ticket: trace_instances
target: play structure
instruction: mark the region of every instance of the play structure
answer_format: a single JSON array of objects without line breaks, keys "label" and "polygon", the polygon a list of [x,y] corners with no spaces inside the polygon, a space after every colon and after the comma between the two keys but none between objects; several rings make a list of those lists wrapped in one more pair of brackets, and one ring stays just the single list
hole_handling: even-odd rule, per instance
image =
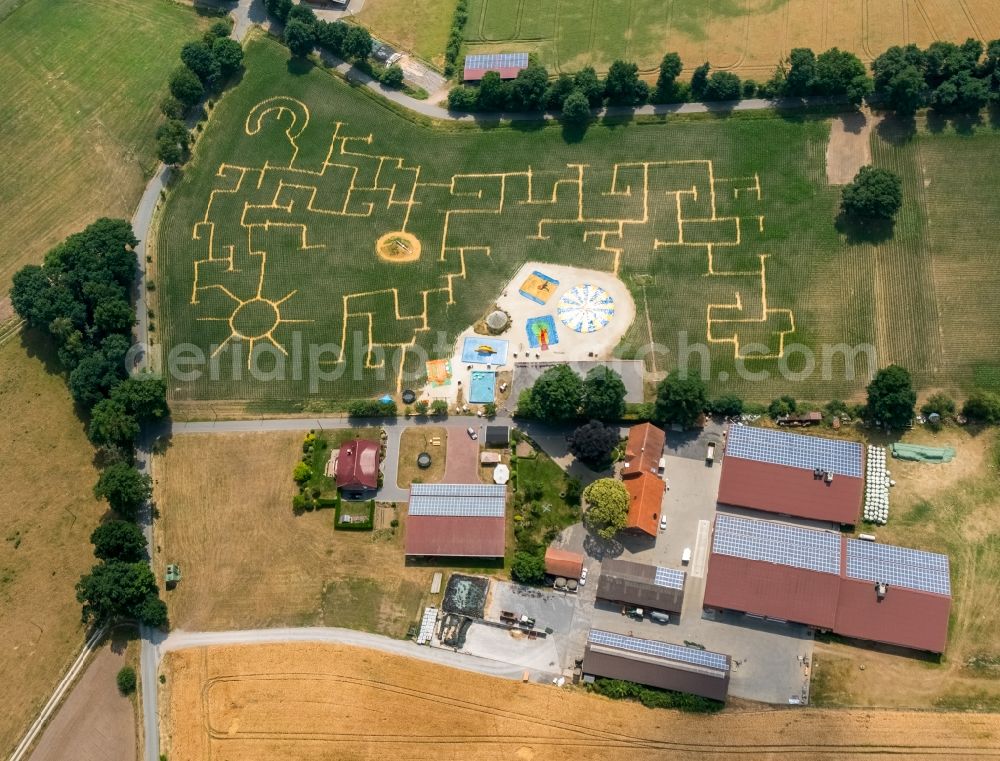
[{"label": "play structure", "polygon": [[462,362],[469,364],[480,364],[501,366],[507,363],[508,341],[477,336],[469,336],[464,339],[462,354]]},{"label": "play structure", "polygon": [[519,293],[523,296],[541,305],[545,305],[555,291],[560,282],[536,270],[532,272],[519,288]]},{"label": "play structure", "polygon": [[529,345],[533,349],[547,350],[550,346],[558,344],[559,340],[554,319],[550,314],[545,316],[529,318],[526,322],[526,329]]},{"label": "play structure", "polygon": [[471,372],[470,385],[469,402],[475,404],[483,404],[495,402],[496,377],[496,373],[492,371],[484,371],[476,370]]},{"label": "play structure", "polygon": [[434,387],[438,387],[450,385],[452,373],[451,364],[450,360],[442,359],[433,360],[427,361],[425,366],[428,382]]},{"label": "play structure", "polygon": [[587,283],[570,289],[558,302],[558,313],[560,321],[572,330],[582,333],[590,333],[603,329],[609,323],[615,312],[614,300],[604,289]]}]

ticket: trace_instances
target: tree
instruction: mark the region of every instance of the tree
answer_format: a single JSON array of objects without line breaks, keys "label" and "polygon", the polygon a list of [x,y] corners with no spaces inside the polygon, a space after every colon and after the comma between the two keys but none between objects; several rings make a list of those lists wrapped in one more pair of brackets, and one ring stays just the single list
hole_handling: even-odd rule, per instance
[{"label": "tree", "polygon": [[986,104],[990,96],[988,85],[984,80],[973,77],[968,71],[962,71],[938,86],[932,93],[930,97],[930,105],[936,110],[943,113],[976,113]]},{"label": "tree", "polygon": [[875,59],[872,64],[874,79],[874,96],[884,105],[902,115],[911,115],[926,104],[929,90],[924,77],[924,72],[927,64],[925,55],[917,46],[912,44],[905,47],[895,46],[891,47]]},{"label": "tree", "polygon": [[343,45],[348,29],[346,24],[342,22],[330,22],[318,21],[315,26],[316,39],[318,45],[333,54],[340,57],[344,57]]},{"label": "tree", "polygon": [[604,539],[610,540],[626,526],[629,501],[628,493],[621,482],[612,478],[603,478],[595,481],[584,490],[583,495],[588,507],[584,516],[585,525]]},{"label": "tree", "polygon": [[264,0],[265,7],[269,13],[282,22],[286,21],[293,6],[292,0]]},{"label": "tree", "polygon": [[113,520],[102,523],[92,532],[90,540],[94,547],[94,555],[101,560],[120,560],[126,562],[140,562],[146,558],[147,546],[147,541],[141,529],[134,523],[118,520]]},{"label": "tree", "polygon": [[701,101],[704,96],[710,70],[710,64],[706,62],[694,70],[690,85],[692,98],[697,101]]},{"label": "tree", "polygon": [[589,371],[583,383],[581,403],[583,416],[595,420],[608,421],[621,419],[625,412],[625,401],[626,389],[620,375],[606,366],[598,366]]},{"label": "tree", "polygon": [[965,402],[962,409],[962,414],[971,420],[993,424],[1000,423],[1000,395],[986,391],[976,391],[971,394]]},{"label": "tree", "polygon": [[711,414],[727,417],[732,417],[741,415],[744,407],[743,400],[739,397],[732,394],[724,394],[708,402],[707,409]]},{"label": "tree", "polygon": [[563,72],[547,87],[546,98],[546,103],[548,108],[556,110],[563,110],[565,102],[568,97],[576,88],[573,76],[567,73]]},{"label": "tree", "polygon": [[397,64],[392,64],[383,71],[380,77],[380,82],[387,87],[394,89],[400,89],[404,83],[404,73],[401,67]]},{"label": "tree", "polygon": [[589,104],[592,108],[601,106],[604,98],[604,86],[593,67],[587,66],[575,74],[574,79],[575,88],[581,91],[587,99]]},{"label": "tree", "polygon": [[220,19],[212,24],[203,35],[203,39],[207,44],[212,45],[217,39],[226,38],[231,34],[231,24],[226,20]]},{"label": "tree", "polygon": [[115,401],[123,404],[127,412],[132,415],[141,423],[161,419],[169,415],[169,407],[166,399],[167,387],[165,379],[149,374],[143,374],[127,378],[114,388],[111,398]]},{"label": "tree", "polygon": [[169,80],[169,88],[173,97],[189,108],[198,103],[204,94],[204,88],[201,82],[194,72],[186,66],[179,66],[172,73]]},{"label": "tree", "polygon": [[511,85],[509,99],[511,108],[517,111],[532,112],[544,110],[547,104],[548,86],[548,74],[544,66],[534,63],[530,63],[527,67],[519,71]]},{"label": "tree", "polygon": [[890,429],[901,430],[909,426],[913,419],[916,400],[916,395],[913,389],[910,373],[903,367],[896,365],[891,365],[878,371],[867,388],[867,403],[866,410],[867,416]]},{"label": "tree", "polygon": [[124,367],[100,350],[88,352],[70,373],[68,383],[71,394],[76,402],[88,410],[107,396],[111,390],[124,376]]},{"label": "tree", "polygon": [[353,25],[346,31],[342,47],[345,55],[349,58],[359,61],[364,61],[368,59],[371,54],[373,42],[370,34],[366,28],[360,26]]},{"label": "tree", "polygon": [[477,103],[478,108],[485,111],[502,111],[507,108],[510,89],[508,84],[502,80],[499,73],[494,71],[490,71],[485,73],[480,82],[478,90]]},{"label": "tree", "polygon": [[865,66],[855,54],[834,47],[820,54],[816,59],[814,89],[818,94],[834,96],[845,96],[856,106],[872,91],[872,84]]},{"label": "tree", "polygon": [[298,19],[293,19],[286,24],[284,31],[284,40],[292,54],[297,57],[306,57],[313,51],[316,39],[313,25]]},{"label": "tree", "polygon": [[956,410],[956,405],[954,399],[941,391],[930,396],[921,407],[921,413],[925,416],[936,414],[942,417],[946,417],[954,414]]},{"label": "tree", "polygon": [[446,416],[448,413],[448,406],[447,401],[440,399],[434,399],[431,404],[431,414],[437,416]]},{"label": "tree", "polygon": [[179,100],[172,95],[167,95],[160,101],[160,109],[162,114],[168,119],[183,119],[187,109]]},{"label": "tree", "polygon": [[797,403],[793,396],[788,395],[784,395],[772,400],[768,408],[768,414],[773,419],[786,416],[797,410]]},{"label": "tree", "polygon": [[495,417],[497,413],[497,406],[495,402],[488,402],[483,405],[483,413],[487,418],[491,419]]},{"label": "tree", "polygon": [[148,599],[158,600],[158,591],[152,570],[146,562],[128,563],[119,560],[103,561],[92,568],[90,573],[82,576],[76,587],[76,598],[83,606],[82,617],[86,623],[101,623],[110,621],[118,617],[138,618],[142,623],[149,623],[146,608]]},{"label": "tree", "polygon": [[596,420],[577,428],[568,438],[569,451],[582,462],[595,470],[600,470],[610,465],[610,456],[619,442],[618,431],[614,428],[607,426]]},{"label": "tree", "polygon": [[165,602],[156,594],[150,594],[143,600],[135,614],[139,621],[146,626],[161,629],[165,629],[168,624],[168,614]]},{"label": "tree", "polygon": [[185,43],[181,51],[181,60],[199,79],[206,89],[211,89],[218,81],[221,75],[221,68],[219,62],[213,54],[211,46],[202,40]]},{"label": "tree", "polygon": [[544,581],[545,575],[544,559],[542,555],[519,551],[514,554],[511,567],[511,575],[514,580],[521,583],[533,585],[540,584]]},{"label": "tree", "polygon": [[863,220],[890,220],[895,216],[902,204],[902,186],[901,179],[889,170],[868,165],[861,168],[852,182],[845,186],[842,192],[841,208],[846,215]]},{"label": "tree", "polygon": [[125,405],[112,399],[103,399],[94,405],[91,411],[91,418],[88,427],[88,436],[92,443],[99,446],[109,445],[123,447],[130,447],[139,432],[139,425],[136,419],[126,411]]},{"label": "tree", "polygon": [[317,22],[317,18],[315,13],[312,8],[304,4],[300,3],[293,6],[290,10],[287,17],[287,21],[297,20],[301,21],[313,27]]},{"label": "tree", "polygon": [[126,463],[116,463],[103,470],[94,489],[95,497],[106,499],[113,510],[126,520],[136,520],[139,509],[152,495],[152,483],[150,477]]},{"label": "tree", "polygon": [[707,81],[704,94],[704,99],[710,101],[724,101],[739,100],[741,93],[741,83],[739,77],[731,72],[719,71],[712,74]]},{"label": "tree", "polygon": [[611,65],[605,80],[605,93],[610,104],[616,105],[635,106],[645,103],[648,98],[648,86],[639,78],[637,64],[616,60]]},{"label": "tree", "polygon": [[660,64],[655,91],[655,100],[662,103],[669,102],[675,99],[677,90],[676,79],[681,73],[683,66],[680,56],[673,51],[665,54]]},{"label": "tree", "polygon": [[782,94],[794,97],[800,97],[810,95],[816,86],[817,66],[817,60],[813,51],[809,48],[793,48],[790,53],[788,59],[788,67],[785,75]]},{"label": "tree", "polygon": [[562,118],[565,123],[578,126],[586,124],[591,119],[590,105],[585,95],[578,89],[574,89],[566,98],[562,107]]},{"label": "tree", "polygon": [[177,145],[168,141],[157,141],[157,156],[158,160],[169,166],[177,166],[183,163],[185,159],[185,155],[181,148]]},{"label": "tree", "polygon": [[448,109],[452,111],[463,112],[475,111],[478,107],[478,99],[479,93],[478,88],[469,87],[461,85],[457,85],[450,90],[448,94]]},{"label": "tree", "polygon": [[131,695],[135,691],[137,683],[137,678],[135,670],[130,666],[124,666],[118,672],[116,678],[116,683],[120,693],[126,696]]},{"label": "tree", "polygon": [[178,119],[171,119],[158,127],[156,134],[159,158],[166,164],[180,164],[186,155],[190,142],[190,133],[184,123]]},{"label": "tree", "polygon": [[546,370],[535,382],[530,391],[529,416],[548,421],[559,421],[572,419],[577,417],[582,398],[583,384],[579,376],[567,365],[561,364]]},{"label": "tree", "polygon": [[653,412],[653,420],[660,423],[677,424],[688,428],[695,423],[703,412],[707,403],[705,386],[701,379],[693,376],[682,377],[675,369],[659,384]]},{"label": "tree", "polygon": [[212,53],[219,65],[221,77],[228,78],[241,69],[244,55],[241,45],[235,40],[227,36],[216,39],[212,44]]}]

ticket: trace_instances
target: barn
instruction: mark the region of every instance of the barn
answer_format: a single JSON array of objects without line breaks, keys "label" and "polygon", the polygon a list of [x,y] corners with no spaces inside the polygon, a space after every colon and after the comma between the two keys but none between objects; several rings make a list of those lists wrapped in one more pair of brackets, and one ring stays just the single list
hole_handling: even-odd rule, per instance
[{"label": "barn", "polygon": [[410,488],[406,527],[405,554],[411,557],[499,558],[505,556],[506,486],[493,484],[414,484]]},{"label": "barn", "polygon": [[729,429],[723,462],[718,501],[719,505],[753,510],[853,526],[859,517],[864,491],[864,448],[860,443],[735,424]]},{"label": "barn", "polygon": [[529,56],[527,52],[519,53],[496,53],[467,55],[464,60],[463,80],[467,82],[479,82],[488,71],[498,72],[501,79],[506,80],[514,79],[520,71],[528,66]]},{"label": "barn", "polygon": [[771,619],[796,622],[849,637],[942,654],[946,644],[951,601],[949,558],[945,555],[850,538],[837,532],[719,513],[715,520],[704,600],[705,608],[737,611]]},{"label": "barn", "polygon": [[609,559],[602,562],[596,597],[607,601],[680,614],[682,610],[686,575],[683,571],[618,559]]}]

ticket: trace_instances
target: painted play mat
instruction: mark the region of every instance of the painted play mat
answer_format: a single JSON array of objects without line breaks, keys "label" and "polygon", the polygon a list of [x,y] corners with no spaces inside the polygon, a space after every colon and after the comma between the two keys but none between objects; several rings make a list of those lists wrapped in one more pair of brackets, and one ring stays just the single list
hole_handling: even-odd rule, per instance
[{"label": "painted play mat", "polygon": [[540,349],[545,350],[550,346],[558,344],[559,340],[554,319],[550,314],[545,316],[529,318],[526,323],[526,330],[529,344],[532,349]]},{"label": "painted play mat", "polygon": [[439,359],[437,360],[431,360],[426,362],[426,370],[428,381],[431,385],[437,387],[449,385],[451,381],[452,370],[450,360]]},{"label": "painted play mat", "polygon": [[464,339],[462,354],[462,362],[469,364],[503,365],[507,362],[508,341],[477,336],[469,336]]},{"label": "painted play mat", "polygon": [[541,305],[545,305],[559,285],[559,281],[552,278],[536,270],[531,273],[522,284],[519,289],[519,293],[523,296]]},{"label": "painted play mat", "polygon": [[584,284],[570,289],[558,302],[558,314],[561,322],[576,332],[591,333],[606,327],[615,313],[614,299],[603,289],[589,284]]}]

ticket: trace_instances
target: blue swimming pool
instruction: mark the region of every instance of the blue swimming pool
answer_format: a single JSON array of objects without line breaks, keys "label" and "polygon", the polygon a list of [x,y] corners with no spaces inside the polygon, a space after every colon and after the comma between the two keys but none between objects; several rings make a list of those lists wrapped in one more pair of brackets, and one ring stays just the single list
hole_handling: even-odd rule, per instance
[{"label": "blue swimming pool", "polygon": [[490,403],[495,401],[496,378],[496,373],[491,371],[471,371],[469,402],[475,404],[483,404]]},{"label": "blue swimming pool", "polygon": [[508,347],[508,340],[489,338],[481,336],[469,336],[464,339],[462,354],[462,362],[469,364],[484,364],[490,366],[504,365],[507,361]]}]

